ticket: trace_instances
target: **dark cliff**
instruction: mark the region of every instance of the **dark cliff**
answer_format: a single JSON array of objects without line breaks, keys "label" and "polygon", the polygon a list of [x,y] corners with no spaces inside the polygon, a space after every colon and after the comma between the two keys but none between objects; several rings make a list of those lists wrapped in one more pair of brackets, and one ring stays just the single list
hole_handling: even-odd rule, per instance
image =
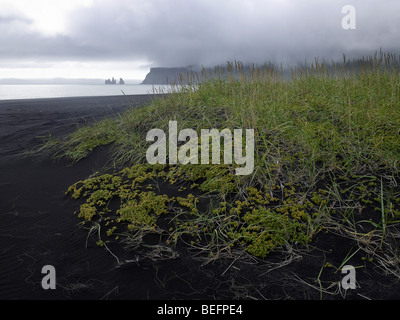
[{"label": "dark cliff", "polygon": [[187,75],[187,74],[193,71],[191,68],[179,67],[166,68],[160,67],[155,67],[150,69],[150,72],[146,76],[142,83],[143,84],[168,84],[181,83],[180,79],[180,75],[182,75],[184,79]]}]

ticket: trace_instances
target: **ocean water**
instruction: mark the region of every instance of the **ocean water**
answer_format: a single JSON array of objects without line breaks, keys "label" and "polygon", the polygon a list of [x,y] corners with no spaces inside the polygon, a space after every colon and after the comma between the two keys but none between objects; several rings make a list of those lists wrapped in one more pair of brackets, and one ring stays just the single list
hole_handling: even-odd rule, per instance
[{"label": "ocean water", "polygon": [[17,99],[53,98],[66,97],[98,96],[129,95],[149,94],[158,93],[165,93],[170,92],[171,87],[167,85],[150,85],[136,84],[114,85],[106,85],[102,84],[88,85],[89,84],[78,85],[74,84],[34,85],[19,84],[21,85],[0,85],[0,100]]}]

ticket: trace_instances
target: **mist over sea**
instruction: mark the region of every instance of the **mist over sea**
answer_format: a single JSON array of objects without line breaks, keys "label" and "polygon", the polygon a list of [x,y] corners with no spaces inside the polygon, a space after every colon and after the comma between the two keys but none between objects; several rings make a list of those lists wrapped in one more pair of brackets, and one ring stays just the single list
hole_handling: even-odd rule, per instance
[{"label": "mist over sea", "polygon": [[115,85],[93,84],[26,84],[10,85],[2,84],[0,87],[0,100],[28,99],[45,98],[77,97],[98,96],[132,95],[160,93],[167,93],[171,89],[169,85],[153,85],[135,84]]}]

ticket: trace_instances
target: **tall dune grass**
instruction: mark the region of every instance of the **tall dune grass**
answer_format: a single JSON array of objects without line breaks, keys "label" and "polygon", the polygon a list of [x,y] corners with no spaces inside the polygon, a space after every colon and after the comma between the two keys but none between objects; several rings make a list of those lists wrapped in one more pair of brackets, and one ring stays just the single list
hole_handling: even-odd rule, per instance
[{"label": "tall dune grass", "polygon": [[[58,156],[68,156],[74,161],[78,161],[99,145],[112,144],[115,169],[143,164],[147,176],[151,169],[145,162],[146,149],[150,145],[145,141],[146,134],[152,127],[168,131],[168,120],[178,121],[178,129],[191,128],[200,133],[201,129],[245,128],[255,129],[255,169],[250,176],[233,177],[227,168],[211,168],[201,169],[201,165],[173,169],[164,167],[151,172],[153,181],[165,177],[164,182],[192,188],[199,191],[198,197],[205,203],[201,210],[194,211],[193,202],[185,207],[193,213],[190,219],[182,213],[183,202],[169,204],[174,214],[169,221],[170,230],[149,224],[146,230],[158,230],[176,245],[179,239],[202,252],[207,252],[214,257],[233,252],[234,248],[259,257],[266,257],[273,249],[306,244],[323,228],[334,228],[347,235],[352,234],[366,253],[377,258],[385,268],[396,269],[396,274],[400,274],[397,265],[390,266],[389,259],[397,259],[396,228],[400,214],[399,164],[400,156],[400,60],[394,54],[381,53],[355,60],[329,64],[317,59],[310,64],[284,69],[269,64],[248,66],[236,61],[212,70],[204,68],[200,74],[182,74],[175,88],[166,97],[155,99],[148,107],[129,110],[114,119],[101,121],[81,128],[58,143]],[[374,245],[378,242],[394,254],[390,258],[377,252]],[[366,225],[375,231],[369,243],[362,241],[367,233]],[[88,185],[83,180],[69,191],[74,192]],[[186,240],[189,234],[193,236],[193,241]]]}]

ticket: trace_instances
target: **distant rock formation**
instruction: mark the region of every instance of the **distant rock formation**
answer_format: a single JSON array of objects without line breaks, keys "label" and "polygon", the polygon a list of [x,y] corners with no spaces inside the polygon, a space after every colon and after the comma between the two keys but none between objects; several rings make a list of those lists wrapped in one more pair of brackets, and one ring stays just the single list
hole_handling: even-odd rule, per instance
[{"label": "distant rock formation", "polygon": [[[110,80],[111,79],[106,79],[105,82],[105,84],[116,84],[117,82],[117,81],[114,77]],[[125,84],[124,80],[121,78],[120,77],[119,84]]]}]

